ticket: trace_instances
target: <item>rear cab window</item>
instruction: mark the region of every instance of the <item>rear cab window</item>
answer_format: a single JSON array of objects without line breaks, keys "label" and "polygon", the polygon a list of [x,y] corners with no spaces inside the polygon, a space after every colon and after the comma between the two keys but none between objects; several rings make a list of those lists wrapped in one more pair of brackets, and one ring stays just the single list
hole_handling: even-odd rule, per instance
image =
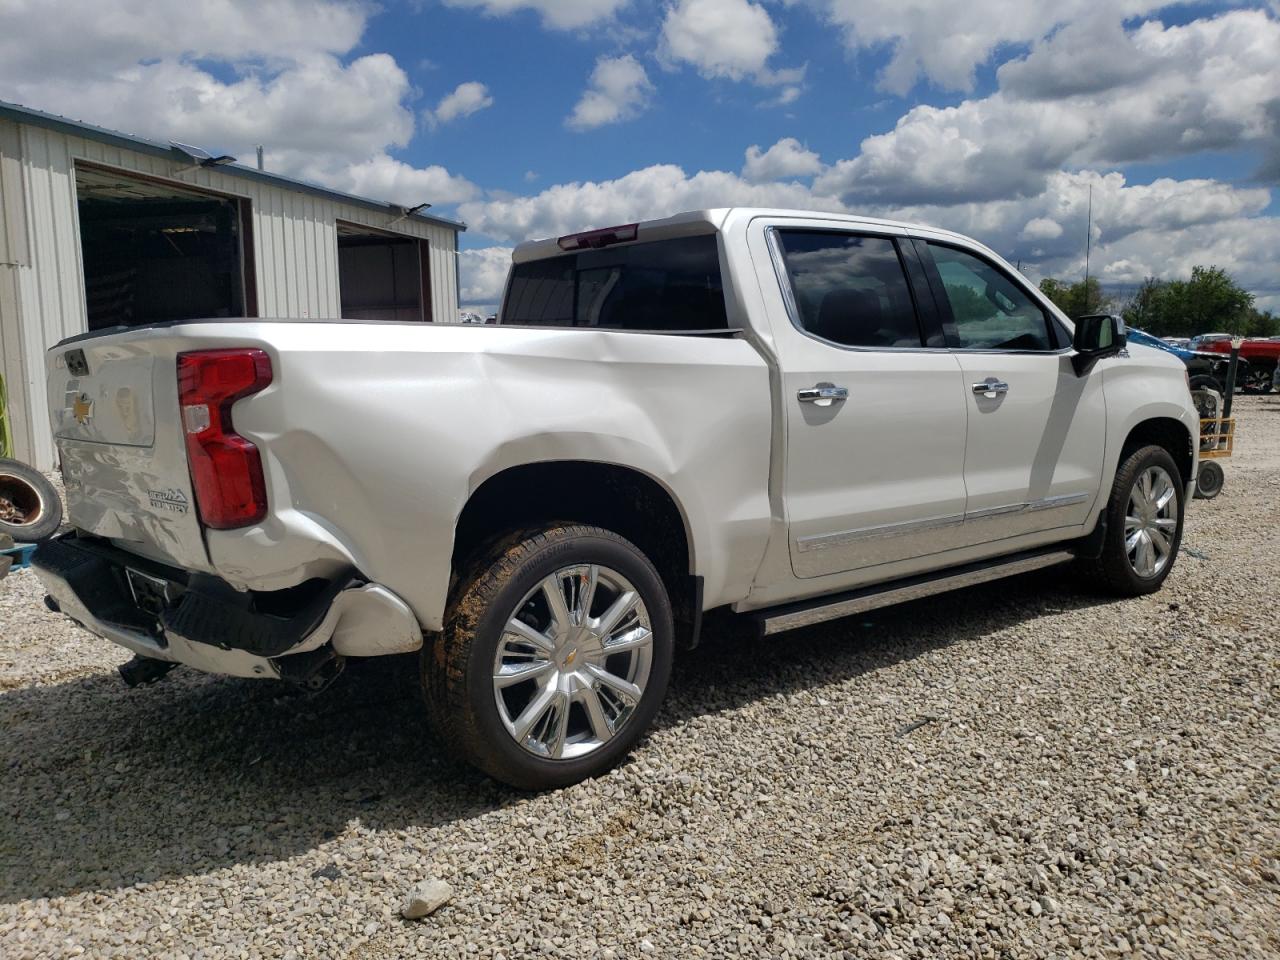
[{"label": "rear cab window", "polygon": [[717,236],[710,234],[586,250],[514,265],[499,322],[505,325],[606,329],[678,333],[728,331]]},{"label": "rear cab window", "polygon": [[824,230],[784,229],[775,231],[795,303],[797,325],[807,334],[840,346],[871,348],[919,348],[925,345],[912,294],[896,242],[889,237]]}]

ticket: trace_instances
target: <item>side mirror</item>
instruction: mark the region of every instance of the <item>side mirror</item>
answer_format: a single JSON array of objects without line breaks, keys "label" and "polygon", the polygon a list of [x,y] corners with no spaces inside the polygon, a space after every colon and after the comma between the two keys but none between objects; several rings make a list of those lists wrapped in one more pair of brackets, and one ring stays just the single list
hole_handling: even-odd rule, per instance
[{"label": "side mirror", "polygon": [[1119,354],[1125,349],[1127,342],[1127,327],[1119,316],[1108,314],[1095,314],[1074,318],[1075,330],[1073,341],[1074,355],[1071,360],[1077,376],[1084,376],[1098,360]]}]

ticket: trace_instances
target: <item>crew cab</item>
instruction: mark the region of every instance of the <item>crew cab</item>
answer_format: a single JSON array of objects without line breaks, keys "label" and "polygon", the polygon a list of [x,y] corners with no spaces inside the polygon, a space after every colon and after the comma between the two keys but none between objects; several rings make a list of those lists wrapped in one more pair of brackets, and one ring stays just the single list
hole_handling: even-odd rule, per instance
[{"label": "crew cab", "polygon": [[742,617],[775,644],[792,628],[1032,570],[1072,564],[1119,596],[1157,591],[1174,565],[1196,469],[1198,422],[1180,360],[1127,340],[1118,317],[1067,318],[993,251],[961,235],[928,227],[817,212],[717,209],[523,244],[516,248],[497,325],[241,320],[192,321],[94,333],[61,343],[48,353],[49,392],[73,532],[43,545],[34,558],[52,607],[138,655],[123,671],[132,682],[157,678],[173,665],[323,688],[350,658],[418,652],[427,711],[444,745],[497,778],[528,789],[562,785],[602,772],[636,745],[664,699],[675,647],[696,644],[704,611]]}]

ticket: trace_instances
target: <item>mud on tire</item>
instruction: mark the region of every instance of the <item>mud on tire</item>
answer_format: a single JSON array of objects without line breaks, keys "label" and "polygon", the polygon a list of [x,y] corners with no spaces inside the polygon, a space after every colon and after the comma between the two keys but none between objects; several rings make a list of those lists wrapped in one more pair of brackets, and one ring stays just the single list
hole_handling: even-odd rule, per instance
[{"label": "mud on tire", "polygon": [[[630,751],[651,724],[665,694],[671,668],[674,627],[671,607],[663,582],[652,563],[629,541],[603,528],[565,523],[514,533],[482,551],[461,574],[452,591],[444,629],[425,644],[421,655],[421,679],[429,718],[446,749],[496,779],[522,789],[536,790],[564,786],[607,771]],[[562,614],[581,611],[581,622],[606,630],[608,615],[633,594],[638,598],[635,617],[619,623],[632,629],[620,642],[644,645],[643,684],[604,678],[641,694],[632,701],[611,686],[596,684],[599,695],[594,702],[580,680],[603,675],[613,664],[640,653],[610,655],[614,633],[598,644],[588,627],[559,631],[550,613],[554,591],[547,582],[564,585]],[[541,694],[559,699],[553,709],[561,730],[546,749],[532,732],[517,738],[512,729]],[[526,668],[534,691],[524,705],[508,706],[496,674]],[[566,570],[600,573],[590,587],[596,598],[575,595],[575,578],[557,578]],[[556,685],[583,700],[545,690]],[[527,659],[507,654],[524,649]],[[522,646],[519,634],[531,639]]]}]

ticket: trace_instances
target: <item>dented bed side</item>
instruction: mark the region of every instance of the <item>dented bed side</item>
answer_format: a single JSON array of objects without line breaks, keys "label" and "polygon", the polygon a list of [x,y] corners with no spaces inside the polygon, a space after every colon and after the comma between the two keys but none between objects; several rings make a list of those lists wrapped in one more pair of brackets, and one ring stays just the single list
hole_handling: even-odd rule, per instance
[{"label": "dented bed side", "polygon": [[[768,539],[771,407],[768,371],[758,351],[744,339],[677,337],[616,331],[449,325],[251,321],[196,322],[128,331],[61,345],[49,353],[50,393],[73,525],[138,555],[218,576],[240,590],[273,591],[352,573],[402,599],[424,630],[442,626],[456,522],[471,493],[506,468],[533,463],[576,460],[619,465],[645,473],[669,491],[684,515],[696,573],[704,578],[706,606],[729,602],[747,593]],[[178,407],[175,358],[180,351],[257,347],[269,353],[274,373],[270,386],[233,406],[234,429],[261,450],[270,511],[262,522],[237,530],[201,529],[194,503]],[[75,376],[66,366],[72,350],[83,350],[90,374]]]}]

